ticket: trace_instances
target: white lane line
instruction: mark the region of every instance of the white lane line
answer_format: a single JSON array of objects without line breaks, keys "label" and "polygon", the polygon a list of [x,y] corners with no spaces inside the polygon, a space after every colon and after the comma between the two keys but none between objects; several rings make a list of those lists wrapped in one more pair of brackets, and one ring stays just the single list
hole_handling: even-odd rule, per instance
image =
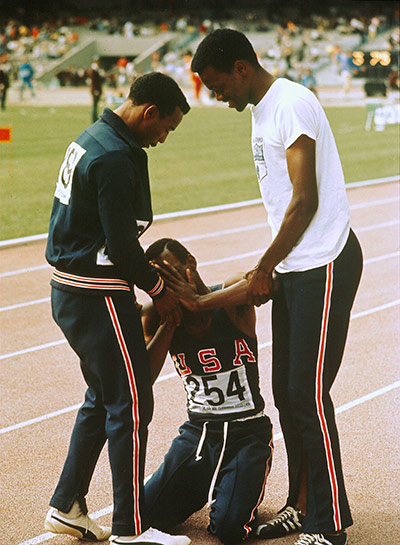
[{"label": "white lane line", "polygon": [[375,391],[365,395],[357,399],[347,403],[335,409],[335,414],[339,414],[364,403],[368,401],[386,393],[396,388],[400,387],[400,379],[390,384]]},{"label": "white lane line", "polygon": [[[51,418],[76,410],[80,405],[80,404],[61,409],[26,421],[25,421],[0,429],[0,435],[9,432],[34,424],[38,423]],[[353,314],[351,316],[350,320],[359,318],[394,307],[400,304],[400,299]],[[155,384],[163,382],[172,378],[176,378],[178,375],[174,372],[157,377]],[[272,346],[272,340],[259,344],[259,350]],[[65,343],[67,341],[63,340],[56,343],[49,343],[47,344],[53,346],[57,344]],[[46,345],[41,345],[41,347],[36,349],[46,348]]]},{"label": "white lane line", "polygon": [[381,178],[361,181],[357,182],[353,182],[346,184],[346,188],[349,189],[361,187],[363,187],[390,182],[392,182],[399,181],[400,177],[400,175],[394,175],[396,176],[392,176]]},{"label": "white lane line", "polygon": [[248,252],[214,260],[206,261],[199,263],[198,266],[199,268],[217,264],[236,260],[241,259],[243,259],[257,255],[261,255],[265,252],[265,247],[259,249]]},{"label": "white lane line", "polygon": [[27,273],[31,272],[48,268],[50,268],[50,264],[42,264],[44,265],[34,266],[30,267],[11,271],[0,273],[0,278],[5,277],[7,277],[20,274]]},{"label": "white lane line", "polygon": [[26,302],[16,304],[3,307],[0,308],[0,312],[2,312],[16,309],[21,308],[32,305],[39,304],[50,301],[50,297],[45,297],[47,298],[38,299]]},{"label": "white lane line", "polygon": [[[221,236],[253,230],[269,228],[267,221],[260,223],[252,224],[240,227],[216,231],[180,238],[181,242],[186,242]],[[353,210],[386,204],[397,202],[400,200],[400,197],[393,197],[355,204],[350,206],[350,209]],[[21,274],[43,269],[51,267],[47,264],[6,272],[0,273],[0,278],[14,275]],[[244,206],[249,203],[254,204],[256,201],[262,203],[261,199],[257,199],[254,201],[246,201],[242,203],[236,203],[235,208],[242,206]],[[397,222],[384,224],[377,224],[376,228],[383,227],[391,225],[395,225],[398,221]],[[365,228],[359,228],[356,232],[373,229],[375,226],[369,226]],[[6,243],[12,241],[0,241],[0,247],[2,246],[1,242]],[[48,235],[36,235],[39,237],[43,237]],[[15,239],[17,242],[23,239]],[[31,237],[25,237],[29,239]]]},{"label": "white lane line", "polygon": [[[347,403],[335,409],[335,414],[339,414],[347,411],[355,407],[363,404],[377,397],[400,387],[400,381],[395,381],[395,382]],[[56,537],[58,535],[47,532],[40,535],[20,543],[17,545],[36,545]],[[113,505],[112,504],[91,514],[90,517],[95,520],[101,517],[111,513],[113,509]],[[282,432],[274,434],[274,441],[275,443],[283,438]]]},{"label": "white lane line", "polygon": [[384,228],[392,226],[397,225],[399,224],[399,220],[393,220],[391,221],[383,222],[379,224],[365,226],[354,229],[356,233],[369,231],[374,230],[380,228]]},{"label": "white lane line", "polygon": [[0,356],[0,361],[9,358],[13,357],[18,356],[43,349],[45,349],[56,346],[66,343],[66,339],[62,339],[60,340],[54,341],[28,348],[18,351],[12,353],[4,354]]},{"label": "white lane line", "polygon": [[397,257],[400,255],[400,251],[396,251],[391,253],[366,259],[364,261],[364,265],[373,263],[392,258]]},{"label": "white lane line", "polygon": [[0,435],[35,424],[76,410],[82,405],[82,401],[81,403],[48,413],[44,415],[25,421],[0,429]]},{"label": "white lane line", "polygon": [[351,205],[349,209],[354,210],[365,208],[372,206],[376,206],[398,202],[400,198],[399,196],[394,196],[396,197],[390,197],[373,201],[368,201],[355,204]]},{"label": "white lane line", "polygon": [[261,229],[269,229],[270,227],[266,221],[264,222],[247,225],[235,228],[231,228],[223,230],[208,232],[210,233],[202,233],[197,235],[193,235],[185,237],[180,237],[179,240],[181,242],[185,242],[205,239],[210,238],[217,237],[254,230]]},{"label": "white lane line", "polygon": [[380,311],[389,309],[394,307],[400,304],[400,299],[398,299],[388,303],[377,306],[351,315],[351,319],[355,319],[373,314]]}]

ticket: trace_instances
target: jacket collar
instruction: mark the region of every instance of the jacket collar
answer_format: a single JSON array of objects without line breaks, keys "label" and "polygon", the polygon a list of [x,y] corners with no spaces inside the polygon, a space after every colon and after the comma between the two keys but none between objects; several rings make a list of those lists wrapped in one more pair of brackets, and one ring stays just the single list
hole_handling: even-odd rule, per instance
[{"label": "jacket collar", "polygon": [[132,149],[139,150],[146,155],[146,152],[141,148],[123,120],[110,109],[106,107],[103,112],[100,116],[101,120],[105,122],[113,128],[119,135],[122,138],[129,144]]}]

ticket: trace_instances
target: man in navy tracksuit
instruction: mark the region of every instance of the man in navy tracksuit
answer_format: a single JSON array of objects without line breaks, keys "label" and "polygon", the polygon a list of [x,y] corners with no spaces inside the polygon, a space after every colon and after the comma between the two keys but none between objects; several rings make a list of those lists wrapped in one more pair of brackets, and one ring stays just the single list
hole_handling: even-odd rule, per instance
[{"label": "man in navy tracksuit", "polygon": [[[152,417],[153,401],[147,354],[134,292],[134,285],[147,292],[164,321],[179,321],[181,312],[175,295],[167,288],[155,268],[149,264],[138,239],[152,221],[152,213],[146,153],[143,149],[164,142],[169,132],[176,129],[190,107],[175,81],[163,74],[152,73],[137,79],[132,85],[127,100],[113,112],[106,108],[100,120],[84,131],[68,148],[59,172],[49,230],[46,258],[55,269],[51,280],[53,317],[80,359],[82,372],[88,387],[84,403],[78,413],[63,471],[50,503],[51,507],[46,518],[45,528],[56,533],[65,533],[93,541],[109,539],[111,543],[136,544],[149,542],[148,522],[143,507],[143,474],[148,425]],[[98,525],[88,517],[85,498],[96,463],[107,439],[113,484],[114,507],[112,531]],[[185,545],[191,541],[185,537],[172,537],[151,535],[151,542],[172,545]]]}]

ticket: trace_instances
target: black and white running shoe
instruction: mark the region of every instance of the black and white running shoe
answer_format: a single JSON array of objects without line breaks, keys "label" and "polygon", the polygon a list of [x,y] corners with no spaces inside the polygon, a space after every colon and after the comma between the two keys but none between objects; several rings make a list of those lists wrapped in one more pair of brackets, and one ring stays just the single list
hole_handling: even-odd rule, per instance
[{"label": "black and white running shoe", "polygon": [[348,545],[347,536],[346,532],[341,532],[343,533],[337,535],[317,534],[306,534],[304,533],[300,534],[299,538],[294,545]]},{"label": "black and white running shoe", "polygon": [[296,507],[288,506],[281,511],[278,516],[257,527],[255,534],[257,537],[266,539],[273,538],[278,538],[301,530],[304,517]]},{"label": "black and white running shoe", "polygon": [[91,519],[88,515],[83,513],[80,508],[79,503],[75,501],[71,509],[68,513],[62,512],[55,508],[51,507],[47,514],[44,525],[46,530],[58,534],[66,534],[89,541],[96,542],[105,540],[109,538],[111,534],[111,529],[106,527],[100,526]]}]

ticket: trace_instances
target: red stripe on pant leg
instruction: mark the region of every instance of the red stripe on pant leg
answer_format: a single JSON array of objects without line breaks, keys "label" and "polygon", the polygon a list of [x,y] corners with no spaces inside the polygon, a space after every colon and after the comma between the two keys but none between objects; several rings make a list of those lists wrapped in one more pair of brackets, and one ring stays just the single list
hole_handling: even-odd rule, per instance
[{"label": "red stripe on pant leg", "polygon": [[133,489],[134,511],[133,515],[135,527],[135,534],[142,534],[139,501],[139,451],[140,447],[139,432],[139,409],[137,389],[131,360],[120,325],[114,304],[111,297],[105,297],[106,302],[124,361],[129,383],[132,399],[133,429]]},{"label": "red stripe on pant leg", "polygon": [[319,351],[317,363],[316,382],[316,398],[317,412],[321,427],[324,443],[329,477],[331,485],[332,497],[332,504],[334,519],[335,530],[341,530],[341,524],[337,480],[335,471],[333,455],[329,432],[323,406],[323,371],[324,365],[330,307],[331,303],[331,298],[333,286],[333,262],[327,265],[327,273],[321,333]]},{"label": "red stripe on pant leg", "polygon": [[248,525],[255,519],[255,512],[257,508],[258,508],[262,501],[264,496],[267,479],[270,471],[272,457],[274,448],[273,444],[273,440],[272,438],[269,444],[270,450],[270,455],[267,460],[266,466],[266,470],[262,487],[260,495],[256,504],[251,513],[250,519],[244,526],[245,532],[246,530],[246,535],[243,539],[247,538],[251,531],[251,529]]}]

